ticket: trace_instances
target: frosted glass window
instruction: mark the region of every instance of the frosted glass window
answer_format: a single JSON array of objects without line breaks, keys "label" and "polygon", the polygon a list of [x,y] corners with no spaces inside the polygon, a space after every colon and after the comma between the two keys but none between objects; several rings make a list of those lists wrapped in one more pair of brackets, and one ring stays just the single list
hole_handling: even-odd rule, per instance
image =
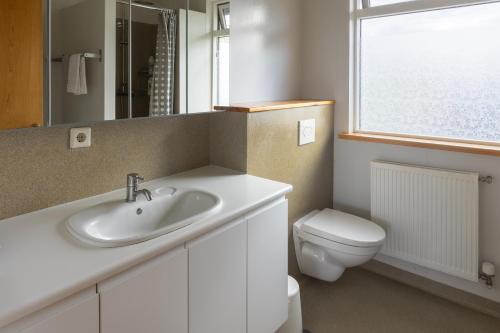
[{"label": "frosted glass window", "polygon": [[367,19],[361,19],[360,79],[358,125],[360,131],[417,135],[500,142],[500,3],[486,4]]}]

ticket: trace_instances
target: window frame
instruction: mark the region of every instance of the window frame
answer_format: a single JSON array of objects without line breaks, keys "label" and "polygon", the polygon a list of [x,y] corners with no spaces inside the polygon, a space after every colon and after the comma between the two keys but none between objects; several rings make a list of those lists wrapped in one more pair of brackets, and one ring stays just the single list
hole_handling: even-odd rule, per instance
[{"label": "window frame", "polygon": [[[217,26],[218,30],[229,30],[229,28],[225,19],[224,10],[227,9],[230,11],[230,5],[229,1],[221,1],[223,2],[218,2],[216,6],[218,14],[218,24]],[[220,23],[223,22],[222,26],[221,27]]]},{"label": "window frame", "polygon": [[367,19],[431,11],[452,8],[456,8],[500,2],[500,0],[411,0],[404,2],[370,7],[370,0],[351,0],[350,39],[350,70],[349,75],[350,79],[349,108],[349,123],[348,134],[361,135],[365,134],[369,136],[377,135],[386,137],[405,138],[414,138],[418,140],[426,139],[437,141],[451,142],[469,144],[478,144],[496,146],[500,146],[500,141],[483,141],[479,140],[432,136],[383,132],[365,131],[360,129],[360,112],[361,90],[360,92],[361,72],[360,68],[361,62],[361,20]]}]

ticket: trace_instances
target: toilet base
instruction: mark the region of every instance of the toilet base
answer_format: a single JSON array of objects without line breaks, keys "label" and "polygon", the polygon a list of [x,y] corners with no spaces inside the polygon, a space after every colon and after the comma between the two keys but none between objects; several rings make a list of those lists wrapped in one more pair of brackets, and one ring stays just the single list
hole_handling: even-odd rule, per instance
[{"label": "toilet base", "polygon": [[322,249],[309,243],[303,243],[302,248],[301,259],[299,263],[299,270],[304,274],[328,282],[333,282],[339,279],[345,271],[345,266],[337,262],[333,262],[332,258],[326,255],[325,251]]}]

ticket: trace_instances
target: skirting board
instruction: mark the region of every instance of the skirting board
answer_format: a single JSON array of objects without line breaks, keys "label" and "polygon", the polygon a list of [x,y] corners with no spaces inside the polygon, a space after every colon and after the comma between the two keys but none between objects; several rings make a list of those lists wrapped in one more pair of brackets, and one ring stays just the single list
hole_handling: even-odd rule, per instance
[{"label": "skirting board", "polygon": [[500,318],[500,303],[495,302],[484,298],[443,284],[426,278],[400,269],[376,260],[372,260],[361,267],[375,273],[423,291],[482,313],[499,318]]}]

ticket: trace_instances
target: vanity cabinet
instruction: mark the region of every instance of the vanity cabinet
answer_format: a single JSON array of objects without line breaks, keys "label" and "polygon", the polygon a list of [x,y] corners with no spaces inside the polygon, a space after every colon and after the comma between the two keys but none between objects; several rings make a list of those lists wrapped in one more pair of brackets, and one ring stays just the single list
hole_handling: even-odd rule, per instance
[{"label": "vanity cabinet", "polygon": [[197,238],[187,241],[179,247],[153,258],[99,283],[87,290],[0,329],[0,333],[135,333],[141,332],[154,333],[273,333],[287,320],[288,308],[287,244],[288,208],[287,200],[282,198],[262,207]]},{"label": "vanity cabinet", "polygon": [[284,199],[247,215],[244,220],[235,222],[187,244],[189,255],[189,333],[205,333],[209,332],[226,333],[274,333],[288,318],[288,259],[287,255],[288,202]]},{"label": "vanity cabinet", "polygon": [[156,333],[174,332],[179,333],[188,333],[188,263],[187,250],[182,247],[155,258],[128,271],[98,284],[98,291],[100,295],[100,307],[101,333],[135,333],[139,332]]},{"label": "vanity cabinet", "polygon": [[275,332],[287,320],[288,314],[288,250],[287,246],[288,238],[288,203],[285,199],[273,205],[268,206],[252,214],[247,217],[248,237],[248,298],[247,302],[248,306],[248,333],[254,333]]},{"label": "vanity cabinet", "polygon": [[6,327],[0,329],[0,333],[99,333],[99,297],[94,287],[93,287],[70,297],[64,300],[26,317]]},{"label": "vanity cabinet", "polygon": [[189,333],[205,333],[209,332],[226,333],[246,333],[246,291],[247,265],[246,261],[247,251],[247,225],[245,220],[238,220],[187,244],[189,256]]}]

